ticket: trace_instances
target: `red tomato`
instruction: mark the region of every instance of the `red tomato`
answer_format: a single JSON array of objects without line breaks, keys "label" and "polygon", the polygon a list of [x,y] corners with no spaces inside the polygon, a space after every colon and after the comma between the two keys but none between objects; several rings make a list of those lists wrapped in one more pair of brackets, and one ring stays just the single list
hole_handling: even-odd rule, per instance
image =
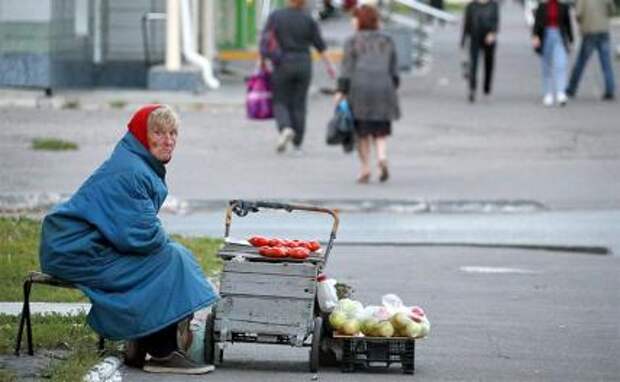
[{"label": "red tomato", "polygon": [[282,246],[275,246],[277,247],[272,247],[271,253],[272,257],[279,258],[283,258],[287,256],[287,248]]},{"label": "red tomato", "polygon": [[289,248],[287,252],[288,256],[294,259],[301,259],[301,260],[305,259],[309,257],[309,250],[306,248],[300,247],[297,247],[293,248]]},{"label": "red tomato", "polygon": [[270,255],[272,247],[268,246],[261,246],[258,251],[260,255],[268,257],[270,257]]},{"label": "red tomato", "polygon": [[249,239],[248,240],[249,243],[256,247],[268,246],[270,240],[267,238],[263,236],[257,236],[259,235],[255,236],[253,236]]},{"label": "red tomato", "polygon": [[283,246],[288,247],[293,247],[294,245],[293,241],[285,239],[283,239],[282,242]]},{"label": "red tomato", "polygon": [[273,247],[278,247],[283,246],[283,242],[281,239],[277,238],[273,238],[269,240],[269,245]]},{"label": "red tomato", "polygon": [[319,242],[317,241],[310,241],[306,243],[306,249],[307,247],[310,251],[314,252],[321,248],[321,246]]},{"label": "red tomato", "polygon": [[297,246],[298,247],[307,248],[308,242],[303,240],[296,240]]}]

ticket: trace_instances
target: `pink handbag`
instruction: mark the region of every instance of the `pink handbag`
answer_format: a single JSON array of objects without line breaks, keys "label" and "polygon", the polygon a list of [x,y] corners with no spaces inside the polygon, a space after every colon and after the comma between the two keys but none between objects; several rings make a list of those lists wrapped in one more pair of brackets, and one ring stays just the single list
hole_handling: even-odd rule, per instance
[{"label": "pink handbag", "polygon": [[271,74],[265,67],[260,67],[257,71],[246,80],[246,87],[247,91],[246,96],[246,107],[247,117],[250,119],[261,120],[273,118],[273,106],[271,84],[270,80]]}]

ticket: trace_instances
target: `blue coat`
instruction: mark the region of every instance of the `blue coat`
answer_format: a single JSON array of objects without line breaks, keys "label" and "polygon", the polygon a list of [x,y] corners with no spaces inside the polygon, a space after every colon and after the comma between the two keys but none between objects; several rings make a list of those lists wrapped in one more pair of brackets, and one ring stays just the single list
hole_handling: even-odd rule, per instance
[{"label": "blue coat", "polygon": [[218,297],[191,253],[184,247],[170,239],[164,230],[157,214],[167,195],[165,180],[165,168],[131,133],[127,133],[116,147],[110,158],[90,177],[68,201],[57,206],[43,220],[40,250],[41,271],[76,284],[91,299],[92,307],[88,315],[88,323],[95,331],[109,339],[135,339],[152,333],[182,319],[198,309],[214,304]]}]

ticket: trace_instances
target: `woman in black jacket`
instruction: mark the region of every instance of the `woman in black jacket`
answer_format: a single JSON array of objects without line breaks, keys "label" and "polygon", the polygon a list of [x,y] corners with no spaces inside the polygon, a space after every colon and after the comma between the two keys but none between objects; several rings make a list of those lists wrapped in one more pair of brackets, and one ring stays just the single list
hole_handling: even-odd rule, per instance
[{"label": "woman in black jacket", "polygon": [[567,81],[567,70],[568,52],[573,40],[569,6],[558,0],[547,0],[540,3],[535,13],[532,42],[534,48],[541,56],[542,61],[543,101],[544,106],[552,106],[555,102],[563,106],[567,103],[567,96],[565,92]]},{"label": "woman in black jacket", "polygon": [[288,0],[286,7],[276,10],[270,14],[263,30],[261,40],[275,40],[273,50],[265,57],[261,51],[261,61],[268,58],[273,66],[272,80],[274,113],[279,133],[276,148],[277,153],[284,153],[291,142],[294,148],[293,154],[300,155],[305,131],[307,95],[311,79],[312,60],[309,47],[313,46],[319,53],[331,78],[335,78],[335,72],[326,52],[326,45],[321,35],[318,24],[307,12],[305,8],[306,0]]},{"label": "woman in black jacket", "polygon": [[467,40],[469,39],[469,101],[474,103],[477,84],[477,69],[478,57],[481,51],[484,53],[484,85],[483,90],[485,95],[489,95],[491,92],[495,55],[496,39],[499,26],[499,12],[498,5],[495,0],[473,0],[466,6],[464,15],[463,30],[461,40],[461,47],[464,48]]}]

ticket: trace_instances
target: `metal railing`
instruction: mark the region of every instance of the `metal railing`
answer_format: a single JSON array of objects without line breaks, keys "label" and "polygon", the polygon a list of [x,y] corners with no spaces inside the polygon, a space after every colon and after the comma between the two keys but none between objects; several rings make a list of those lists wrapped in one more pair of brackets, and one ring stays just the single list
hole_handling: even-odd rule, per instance
[{"label": "metal railing", "polygon": [[408,22],[403,20],[405,18],[410,18],[411,16],[400,15],[392,12],[394,8],[393,4],[398,4],[407,7],[417,16],[425,16],[427,19],[434,20],[445,23],[457,23],[457,17],[450,13],[442,10],[437,9],[429,5],[418,0],[389,0],[386,5],[389,11],[388,16],[397,18],[401,21]]},{"label": "metal railing", "polygon": [[[390,28],[397,44],[397,51],[400,50],[399,59],[399,65],[402,70],[409,70],[413,67],[420,69],[426,68],[431,61],[431,55],[430,55],[432,43],[430,36],[430,32],[433,23],[437,23],[441,25],[448,23],[455,23],[458,21],[457,17],[450,13],[437,9],[418,0],[389,0],[385,2],[381,1],[381,14],[386,23],[399,26]],[[397,11],[397,8],[405,8],[407,11]]]}]

